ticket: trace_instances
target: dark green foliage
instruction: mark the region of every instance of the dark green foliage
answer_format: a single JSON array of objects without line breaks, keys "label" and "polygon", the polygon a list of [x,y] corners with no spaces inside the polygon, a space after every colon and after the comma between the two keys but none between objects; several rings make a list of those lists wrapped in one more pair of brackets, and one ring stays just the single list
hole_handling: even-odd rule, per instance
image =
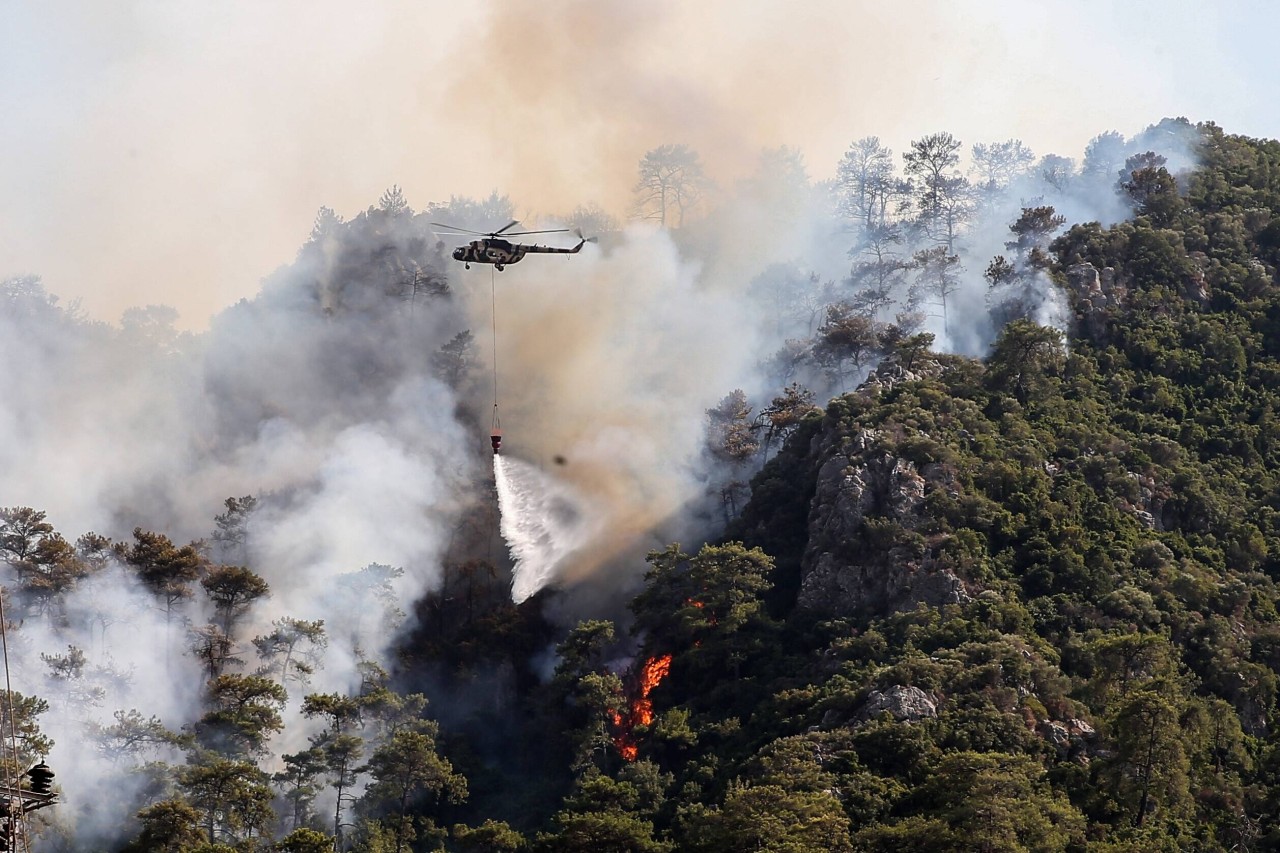
[{"label": "dark green foliage", "polygon": [[333,850],[333,839],[329,836],[316,830],[301,828],[293,831],[279,841],[272,849],[281,853],[328,853]]},{"label": "dark green foliage", "polygon": [[681,812],[679,830],[681,849],[703,853],[734,850],[774,851],[778,853],[850,853],[853,849],[849,836],[849,821],[834,793],[789,790],[777,785],[749,785],[735,784],[730,787],[722,807],[709,809],[696,804]]},{"label": "dark green foliage", "polygon": [[203,561],[193,544],[179,547],[174,545],[166,536],[134,528],[134,543],[130,546],[123,543],[117,546],[118,553],[136,572],[143,585],[163,603],[167,615],[171,615],[174,608],[178,603],[192,596],[191,585],[199,576]]},{"label": "dark green foliage", "polygon": [[221,620],[223,631],[228,635],[232,634],[234,621],[246,611],[254,601],[269,595],[269,586],[263,578],[245,567],[224,565],[212,568],[200,581]]},{"label": "dark green foliage", "polygon": [[250,755],[261,751],[269,737],[283,729],[281,714],[287,698],[285,690],[279,685],[265,677],[227,674],[212,679],[207,686],[209,710],[196,726],[197,737],[206,748],[226,750],[238,754]]},{"label": "dark green foliage", "polygon": [[880,339],[876,323],[856,309],[852,304],[842,302],[828,305],[823,323],[818,327],[812,350],[814,360],[832,379],[834,384],[842,389],[846,387],[846,376],[851,372],[855,374],[862,369],[865,362],[877,356]]},{"label": "dark green foliage", "polygon": [[364,769],[369,775],[370,783],[361,800],[361,812],[381,820],[392,831],[397,850],[435,828],[432,818],[441,803],[455,803],[467,799],[466,780],[455,774],[449,761],[438,754],[436,744],[437,724],[419,719],[412,727],[400,729],[374,751]]},{"label": "dark green foliage", "polygon": [[525,849],[526,841],[522,835],[503,822],[486,820],[482,825],[472,828],[460,824],[453,827],[453,836],[459,849],[467,853],[513,853]]},{"label": "dark green foliage", "polygon": [[565,801],[563,809],[554,816],[554,832],[539,834],[535,846],[537,850],[571,851],[614,850],[642,853],[663,853],[672,849],[671,845],[655,839],[652,818],[653,796],[647,797],[648,802],[643,803],[640,789],[630,781],[616,781],[605,776],[589,774],[581,779]]},{"label": "dark green foliage", "polygon": [[[188,803],[199,815],[199,823],[206,833],[210,845],[223,840],[234,842],[263,834],[274,818],[271,806],[272,795],[267,783],[267,776],[255,766],[247,762],[206,755],[179,770],[177,778],[178,784]],[[179,813],[176,809],[166,820],[171,827]]]},{"label": "dark green foliage", "polygon": [[773,563],[760,549],[747,549],[737,542],[722,546],[704,546],[695,557],[682,553],[677,545],[649,555],[650,570],[645,576],[646,588],[633,603],[638,629],[647,632],[653,645],[658,648],[686,648],[713,634],[728,634],[738,631],[760,612],[760,594],[768,588],[767,578]]},{"label": "dark green foliage", "polygon": [[[641,752],[676,779],[653,818],[655,835],[686,849],[1049,850],[1101,849],[1222,850],[1276,840],[1274,720],[1280,648],[1276,630],[1280,535],[1280,436],[1273,421],[1280,408],[1280,328],[1273,266],[1280,258],[1280,145],[1227,136],[1204,127],[1205,169],[1175,178],[1157,157],[1109,151],[1101,137],[1085,169],[1125,191],[1140,213],[1131,224],[1074,226],[1045,248],[1061,221],[1051,209],[1028,208],[992,281],[1004,285],[1021,265],[1061,282],[1072,263],[1114,268],[1120,297],[1066,335],[1019,318],[1005,326],[986,364],[933,355],[927,337],[899,338],[886,348],[918,377],[832,401],[823,417],[806,420],[752,481],[752,494],[729,534],[775,558],[778,568],[757,575],[776,584],[737,588],[742,570],[712,571],[675,547],[652,554],[645,587],[632,606],[647,649],[674,653],[669,678],[653,692],[655,724],[641,735]],[[925,494],[918,518],[904,519],[871,507],[853,539],[832,546],[854,563],[887,551],[947,569],[965,585],[965,601],[892,613],[870,609],[823,620],[796,603],[824,447],[856,454],[870,435],[868,454],[888,454],[924,472]],[[705,602],[736,588],[743,601],[771,603],[722,624]],[[928,711],[896,710],[891,695],[927,702]],[[625,799],[596,803],[597,814],[625,812]],[[893,570],[873,561],[863,571]]]},{"label": "dark green foliage", "polygon": [[[933,353],[933,336],[872,322],[868,302],[835,303],[802,354],[841,382],[884,355],[886,380],[817,408],[788,374],[767,406],[734,391],[710,412],[711,452],[729,472],[725,537],[685,552],[677,544],[651,553],[629,626],[595,619],[559,629],[541,612],[549,596],[511,606],[497,565],[469,553],[445,566],[441,587],[416,605],[417,627],[392,677],[370,665],[359,692],[306,695],[301,708],[315,729],[308,746],[282,758],[270,779],[253,763],[281,724],[282,682],[300,683],[302,639],[320,646],[322,625],[286,619],[257,641],[265,672],[212,679],[194,744],[135,712],[96,736],[112,761],[184,746],[189,762],[152,787],[129,849],[423,850],[816,851],[1211,851],[1280,849],[1280,606],[1280,146],[1174,120],[1151,132],[1198,137],[1202,168],[1185,173],[1113,133],[1094,139],[1077,180],[1124,194],[1137,215],[1118,225],[1066,224],[1051,207],[1026,206],[987,272],[999,333],[985,361]],[[949,247],[965,215],[953,137],[941,133],[912,146],[918,220],[936,240],[920,283],[945,313],[960,250]],[[247,602],[248,577],[206,567],[196,549],[141,530],[116,552],[171,611],[202,575],[227,636]],[[893,190],[878,141],[864,140],[841,167],[843,200],[869,233],[854,270],[885,292],[903,284],[905,243],[884,222]],[[415,263],[337,253],[338,278],[316,283],[332,313],[376,311],[369,286],[429,265],[403,197],[395,187],[358,222]],[[0,510],[0,554],[25,582],[49,566],[100,565],[104,542],[65,547],[38,511]],[[391,567],[376,564],[338,580],[339,593],[359,603],[350,624],[328,626],[345,649],[360,645],[362,618],[398,620]],[[1087,275],[1091,263],[1113,288],[1105,301],[1069,291],[1076,323],[1063,332],[1034,324],[1031,297]],[[846,486],[879,465],[920,486],[909,502],[891,488],[832,511],[819,488],[831,460]],[[850,587],[871,577],[895,593],[838,606],[814,598],[821,560]],[[450,385],[466,386],[471,342],[465,332],[427,360]],[[250,498],[228,502],[218,541],[227,554],[243,549]],[[31,758],[49,748],[34,723],[43,701],[19,698],[18,734]],[[330,213],[318,218],[309,256],[347,228]],[[905,595],[928,576],[949,578],[945,596]],[[663,678],[640,687],[647,665],[671,656]],[[427,700],[396,691],[407,682],[450,703]],[[823,522],[848,523],[824,540]],[[986,185],[1006,181],[989,162]],[[72,654],[49,664],[71,671]]]},{"label": "dark green foliage", "polygon": [[138,837],[124,849],[126,853],[181,853],[201,843],[207,836],[202,826],[202,814],[185,800],[165,800],[144,808],[137,816],[143,828]]},{"label": "dark green foliage", "polygon": [[54,742],[39,729],[39,717],[50,709],[47,699],[35,696],[28,696],[16,691],[7,694],[7,699],[0,707],[0,724],[7,736],[16,746],[16,754],[11,750],[6,750],[4,759],[0,764],[7,773],[20,774],[51,750]]}]

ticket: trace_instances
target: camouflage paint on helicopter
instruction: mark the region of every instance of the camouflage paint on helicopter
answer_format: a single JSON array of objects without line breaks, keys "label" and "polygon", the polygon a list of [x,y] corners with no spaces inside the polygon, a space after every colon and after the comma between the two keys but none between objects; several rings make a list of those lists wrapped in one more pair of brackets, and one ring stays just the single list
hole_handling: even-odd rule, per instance
[{"label": "camouflage paint on helicopter", "polygon": [[452,229],[447,233],[476,235],[481,238],[471,241],[468,245],[455,248],[451,256],[456,260],[463,261],[469,270],[471,263],[493,264],[497,271],[502,271],[506,265],[517,263],[528,254],[577,254],[586,242],[595,242],[595,238],[585,238],[580,231],[574,231],[580,241],[572,248],[559,248],[510,242],[506,237],[551,233],[568,233],[570,229],[557,229],[509,232],[508,229],[520,223],[513,221],[502,228],[490,233],[477,232],[437,223],[430,223],[435,227]]}]

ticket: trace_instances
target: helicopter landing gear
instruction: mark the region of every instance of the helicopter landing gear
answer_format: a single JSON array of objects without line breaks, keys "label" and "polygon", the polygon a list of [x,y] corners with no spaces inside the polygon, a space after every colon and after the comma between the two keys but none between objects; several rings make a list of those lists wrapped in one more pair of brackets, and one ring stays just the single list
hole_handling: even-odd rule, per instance
[{"label": "helicopter landing gear", "polygon": [[495,269],[500,272],[504,270],[505,265],[503,264],[495,264]]}]

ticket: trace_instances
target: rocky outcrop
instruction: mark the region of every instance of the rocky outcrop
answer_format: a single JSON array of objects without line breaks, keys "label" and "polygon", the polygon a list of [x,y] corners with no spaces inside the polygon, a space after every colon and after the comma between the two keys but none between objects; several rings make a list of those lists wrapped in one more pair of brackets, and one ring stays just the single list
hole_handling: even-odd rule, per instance
[{"label": "rocky outcrop", "polygon": [[1107,267],[1100,271],[1090,263],[1080,263],[1068,267],[1066,271],[1067,283],[1080,329],[1085,335],[1100,341],[1104,336],[1107,317],[1110,311],[1122,306],[1128,290],[1118,280],[1115,268]]},{"label": "rocky outcrop", "polygon": [[884,691],[874,690],[870,693],[857,715],[858,720],[865,721],[873,719],[882,713],[887,712],[897,720],[909,722],[937,716],[937,703],[925,692],[914,686],[893,685]]},{"label": "rocky outcrop", "polygon": [[1202,309],[1209,304],[1209,292],[1206,273],[1211,263],[1209,257],[1203,252],[1196,251],[1187,254],[1193,265],[1188,274],[1182,282],[1182,296]]},{"label": "rocky outcrop", "polygon": [[875,719],[886,712],[897,721],[909,723],[938,716],[938,701],[928,693],[914,686],[892,685],[883,690],[872,690],[853,710],[833,708],[826,711],[819,727],[828,729],[845,726],[857,728]]},{"label": "rocky outcrop", "polygon": [[1064,721],[1045,719],[1038,722],[1037,730],[1041,737],[1056,750],[1061,758],[1073,758],[1086,764],[1090,756],[1095,750],[1097,734],[1093,726],[1081,719],[1071,719]]},{"label": "rocky outcrop", "polygon": [[1161,531],[1168,528],[1164,516],[1164,509],[1167,496],[1154,479],[1150,476],[1129,471],[1129,476],[1137,483],[1139,499],[1137,505],[1132,510],[1133,514],[1146,529]]},{"label": "rocky outcrop", "polygon": [[871,394],[887,391],[899,382],[912,381],[936,374],[941,371],[941,364],[933,358],[921,357],[908,367],[903,365],[893,356],[881,362],[858,388],[857,392]]},{"label": "rocky outcrop", "polygon": [[[887,450],[878,432],[864,429],[839,446],[820,446],[817,457],[826,459],[820,466],[809,515],[808,542],[802,561],[800,606],[824,612],[886,612],[896,609],[910,609],[921,603],[936,607],[968,600],[969,595],[959,577],[937,566],[929,550],[920,548],[912,541],[868,544],[864,528],[872,517],[909,535],[920,524],[925,495],[930,488],[953,489],[954,481],[944,466],[930,465],[928,480],[913,463]],[[829,435],[826,444],[835,445],[837,436]]]}]

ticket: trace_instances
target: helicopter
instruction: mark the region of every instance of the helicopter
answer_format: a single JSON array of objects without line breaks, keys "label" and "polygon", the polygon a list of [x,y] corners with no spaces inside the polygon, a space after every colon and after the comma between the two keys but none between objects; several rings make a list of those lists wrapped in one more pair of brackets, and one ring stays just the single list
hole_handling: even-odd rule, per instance
[{"label": "helicopter", "polygon": [[464,234],[480,237],[468,244],[454,249],[452,256],[455,260],[463,261],[469,270],[471,263],[493,264],[497,271],[503,271],[506,265],[517,263],[530,253],[577,254],[586,242],[595,242],[595,238],[585,238],[580,231],[573,231],[580,240],[574,248],[558,248],[514,243],[505,238],[533,234],[568,233],[571,229],[556,229],[525,231],[508,231],[520,222],[515,220],[494,232],[479,232],[438,223],[430,223],[433,227],[451,229],[446,233],[460,236]]}]

